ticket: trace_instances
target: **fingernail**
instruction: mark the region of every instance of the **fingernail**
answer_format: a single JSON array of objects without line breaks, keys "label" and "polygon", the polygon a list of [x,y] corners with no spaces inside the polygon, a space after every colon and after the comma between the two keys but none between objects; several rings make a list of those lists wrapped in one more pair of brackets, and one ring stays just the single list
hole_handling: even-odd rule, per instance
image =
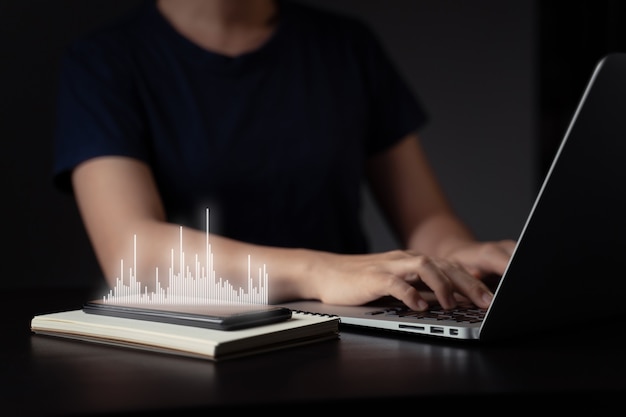
[{"label": "fingernail", "polygon": [[418,300],[417,304],[420,311],[426,310],[428,307],[428,303],[426,301],[422,300]]},{"label": "fingernail", "polygon": [[484,292],[482,296],[483,301],[488,305],[491,304],[491,303],[493,299],[493,294],[492,294],[488,292]]}]

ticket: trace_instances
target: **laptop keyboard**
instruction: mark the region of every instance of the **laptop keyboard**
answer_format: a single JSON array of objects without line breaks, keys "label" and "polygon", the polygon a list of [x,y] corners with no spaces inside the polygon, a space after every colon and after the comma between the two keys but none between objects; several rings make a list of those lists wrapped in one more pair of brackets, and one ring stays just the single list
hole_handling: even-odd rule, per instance
[{"label": "laptop keyboard", "polygon": [[453,321],[461,323],[477,323],[482,321],[485,317],[486,309],[479,308],[473,305],[459,306],[455,309],[447,310],[437,305],[433,305],[429,310],[421,312],[412,310],[405,306],[397,306],[385,308],[367,313],[373,315],[383,314],[387,316],[392,316],[419,319],[427,319],[435,321]]}]

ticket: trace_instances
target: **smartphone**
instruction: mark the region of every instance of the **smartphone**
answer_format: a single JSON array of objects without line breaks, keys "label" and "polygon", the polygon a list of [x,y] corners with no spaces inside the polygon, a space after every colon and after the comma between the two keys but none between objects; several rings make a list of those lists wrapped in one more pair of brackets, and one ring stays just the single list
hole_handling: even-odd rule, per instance
[{"label": "smartphone", "polygon": [[248,328],[287,320],[292,317],[292,311],[285,307],[262,304],[250,304],[240,303],[224,304],[220,303],[210,304],[169,304],[165,303],[153,304],[139,304],[110,302],[100,299],[86,302],[83,306],[83,312],[91,314],[96,314],[126,318],[152,321],[220,330],[234,330]]}]

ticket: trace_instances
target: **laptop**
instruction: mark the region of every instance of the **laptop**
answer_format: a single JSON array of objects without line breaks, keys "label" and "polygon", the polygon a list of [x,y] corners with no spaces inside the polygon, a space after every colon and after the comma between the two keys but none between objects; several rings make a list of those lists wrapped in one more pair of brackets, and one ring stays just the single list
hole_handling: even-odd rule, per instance
[{"label": "laptop", "polygon": [[338,316],[342,325],[449,338],[487,341],[520,337],[526,334],[573,328],[573,337],[594,329],[594,324],[626,313],[626,233],[626,54],[608,54],[597,64],[549,169],[517,241],[516,248],[502,277],[496,282],[493,302],[486,311],[473,307],[465,312],[452,312],[434,308],[425,315],[406,309],[401,302],[385,298],[363,306],[342,306],[325,304],[315,301],[299,301],[281,304],[293,310]]}]

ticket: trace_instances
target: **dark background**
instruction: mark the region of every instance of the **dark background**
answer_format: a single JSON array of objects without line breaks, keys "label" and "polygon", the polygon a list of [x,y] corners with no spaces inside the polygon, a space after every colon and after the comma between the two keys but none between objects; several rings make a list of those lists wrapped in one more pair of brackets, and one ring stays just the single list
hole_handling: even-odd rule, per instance
[{"label": "dark background", "polygon": [[[360,16],[375,29],[396,64],[431,113],[432,122],[422,133],[424,144],[454,206],[481,239],[517,238],[535,195],[596,62],[607,52],[624,50],[624,6],[618,1],[587,1],[479,0],[471,2],[460,0],[306,0],[310,3]],[[52,133],[54,125],[56,82],[60,54],[71,40],[137,5],[142,0],[0,0],[0,128],[3,192],[0,220],[3,233],[3,288],[43,286],[91,286],[101,284],[100,273],[72,199],[56,191],[50,182]],[[397,247],[364,188],[368,203],[364,215],[376,251]]]}]

